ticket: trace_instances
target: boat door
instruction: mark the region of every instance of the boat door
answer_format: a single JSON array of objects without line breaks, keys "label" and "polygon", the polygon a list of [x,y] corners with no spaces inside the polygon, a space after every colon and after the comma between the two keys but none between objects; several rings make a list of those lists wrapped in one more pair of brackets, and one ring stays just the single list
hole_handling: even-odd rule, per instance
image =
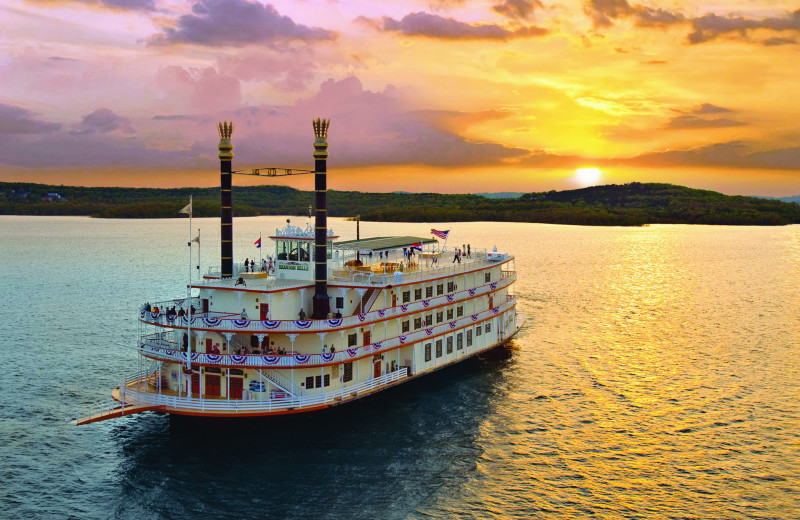
[{"label": "boat door", "polygon": [[397,305],[397,296],[396,294],[392,294],[392,307],[396,307]]},{"label": "boat door", "polygon": [[200,379],[200,373],[196,371],[191,374],[191,390],[193,396],[201,396]]},{"label": "boat door", "polygon": [[242,399],[243,391],[243,378],[239,377],[231,377],[229,382],[230,386],[230,398],[235,399]]},{"label": "boat door", "polygon": [[220,376],[216,375],[206,374],[205,379],[205,396],[220,396],[221,394]]},{"label": "boat door", "polygon": [[377,378],[381,376],[381,370],[382,364],[381,360],[378,360],[373,362],[373,378]]},{"label": "boat door", "polygon": [[363,334],[363,346],[367,346],[371,344],[371,331],[365,331]]},{"label": "boat door", "polygon": [[210,338],[206,338],[205,343],[205,352],[207,353],[211,352],[212,346],[212,339]]},{"label": "boat door", "polygon": [[260,304],[260,319],[265,321],[268,317],[269,309],[269,304],[265,303],[261,303],[263,304]]},{"label": "boat door", "polygon": [[494,307],[493,304],[493,295],[490,294],[489,297],[489,307],[490,309]]},{"label": "boat door", "polygon": [[209,311],[209,300],[207,299],[202,299],[202,312],[204,313],[208,313]]}]

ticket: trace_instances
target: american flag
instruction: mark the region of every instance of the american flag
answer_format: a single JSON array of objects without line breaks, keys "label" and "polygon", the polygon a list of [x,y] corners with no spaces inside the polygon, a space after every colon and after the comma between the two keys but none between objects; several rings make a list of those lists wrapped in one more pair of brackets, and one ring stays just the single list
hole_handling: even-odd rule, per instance
[{"label": "american flag", "polygon": [[448,234],[449,230],[444,231],[440,231],[435,229],[431,229],[431,233],[435,236],[442,239],[447,239]]}]

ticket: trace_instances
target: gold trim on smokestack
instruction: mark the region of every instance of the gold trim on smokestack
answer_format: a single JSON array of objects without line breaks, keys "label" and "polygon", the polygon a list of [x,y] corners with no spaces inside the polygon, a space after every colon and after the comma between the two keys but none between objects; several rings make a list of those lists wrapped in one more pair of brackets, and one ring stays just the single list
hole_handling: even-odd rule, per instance
[{"label": "gold trim on smokestack", "polygon": [[231,138],[234,128],[234,123],[225,121],[218,123],[218,129],[220,140],[218,147],[219,149],[218,159],[230,161],[234,155],[232,151],[233,149]]},{"label": "gold trim on smokestack", "polygon": [[327,150],[328,145],[327,140],[327,134],[330,123],[330,119],[318,119],[312,120],[312,124],[315,134],[314,149],[313,157],[316,159],[327,159],[328,155]]}]

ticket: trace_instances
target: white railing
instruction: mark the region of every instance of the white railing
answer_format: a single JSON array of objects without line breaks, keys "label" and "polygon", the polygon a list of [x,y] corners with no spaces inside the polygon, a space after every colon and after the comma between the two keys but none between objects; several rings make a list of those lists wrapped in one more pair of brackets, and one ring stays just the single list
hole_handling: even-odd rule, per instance
[{"label": "white railing", "polygon": [[303,396],[305,393],[303,388],[292,384],[292,382],[287,378],[274,371],[270,371],[264,372],[261,368],[258,371],[260,375],[268,380],[283,390],[293,395]]},{"label": "white railing", "polygon": [[306,408],[321,406],[353,398],[362,393],[374,390],[407,377],[407,368],[403,368],[363,382],[338,389],[309,396],[300,396],[276,398],[268,397],[262,400],[214,399],[208,399],[174,396],[143,391],[128,386],[141,381],[141,377],[135,377],[120,384],[121,400],[129,405],[144,405],[165,406],[169,408],[186,409],[198,411],[251,412],[261,412],[274,410]]},{"label": "white railing", "polygon": [[[471,324],[502,314],[516,304],[516,298],[509,295],[505,302],[491,309],[462,317],[368,345],[346,349],[333,353],[274,355],[265,354],[259,355],[247,355],[191,353],[191,361],[199,364],[235,367],[257,367],[264,368],[287,367],[303,367],[324,365],[344,362],[370,354],[376,354],[396,347],[402,344],[412,344],[428,337],[450,332],[455,332]],[[142,354],[153,359],[182,363],[186,361],[187,352],[164,348],[162,340],[145,338],[146,342],[140,339],[139,349]]]},{"label": "white railing", "polygon": [[269,333],[327,331],[366,325],[392,317],[396,317],[417,312],[430,307],[457,303],[507,287],[516,281],[516,272],[508,276],[503,276],[500,280],[469,289],[397,306],[341,318],[318,320],[242,320],[240,315],[234,313],[212,312],[197,314],[191,317],[185,316],[167,316],[141,310],[139,318],[142,322],[181,329],[185,329],[190,320],[193,330],[241,333],[246,332]]}]

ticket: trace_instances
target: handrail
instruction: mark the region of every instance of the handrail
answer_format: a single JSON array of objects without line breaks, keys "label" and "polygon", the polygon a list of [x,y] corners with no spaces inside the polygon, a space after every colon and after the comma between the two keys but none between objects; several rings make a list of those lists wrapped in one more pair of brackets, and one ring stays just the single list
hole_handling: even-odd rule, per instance
[{"label": "handrail", "polygon": [[265,399],[249,400],[208,399],[167,395],[143,391],[127,386],[142,381],[140,374],[121,383],[119,387],[122,401],[130,405],[162,405],[172,408],[180,408],[193,410],[239,412],[259,412],[292,408],[303,408],[324,405],[340,401],[403,379],[408,376],[407,368],[403,367],[395,371],[387,373],[381,376],[335,390],[308,396],[300,396],[273,398],[267,394]]},{"label": "handrail", "polygon": [[[516,297],[509,295],[505,302],[494,308],[398,336],[363,346],[349,348],[334,353],[271,355],[267,354],[253,355],[190,353],[192,363],[220,366],[272,368],[283,367],[303,367],[335,364],[349,361],[356,357],[383,352],[403,344],[412,344],[428,337],[461,329],[474,322],[481,321],[503,313],[516,304]],[[182,363],[186,361],[187,352],[163,348],[159,345],[160,341],[150,342],[140,341],[139,350],[145,355],[154,359]]]},{"label": "handrail", "polygon": [[166,326],[176,329],[184,329],[191,320],[192,330],[241,333],[248,332],[272,333],[291,332],[314,332],[327,331],[366,325],[392,317],[398,317],[420,311],[431,306],[435,307],[444,304],[454,304],[507,287],[516,280],[516,272],[509,276],[503,277],[497,281],[484,284],[472,289],[464,290],[396,306],[341,318],[317,320],[258,320],[252,319],[242,320],[237,313],[212,311],[196,314],[192,317],[182,316],[167,316],[163,313],[155,314],[140,310],[140,321],[150,324]]}]

